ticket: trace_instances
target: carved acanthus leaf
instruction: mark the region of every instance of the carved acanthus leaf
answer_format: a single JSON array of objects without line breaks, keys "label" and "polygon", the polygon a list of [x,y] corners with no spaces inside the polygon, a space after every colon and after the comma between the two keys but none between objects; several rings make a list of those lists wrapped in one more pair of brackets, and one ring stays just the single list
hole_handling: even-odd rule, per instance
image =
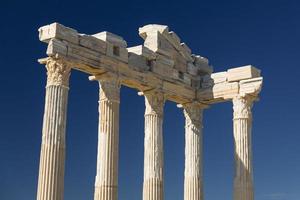
[{"label": "carved acanthus leaf", "polygon": [[234,97],[233,100],[234,120],[235,119],[247,118],[252,119],[252,114],[251,110],[253,105],[254,98],[253,98],[249,96],[239,96],[241,95]]},{"label": "carved acanthus leaf", "polygon": [[164,94],[160,92],[146,92],[148,93],[144,93],[145,97],[145,104],[146,106],[145,115],[150,114],[155,114],[161,116],[163,115],[164,102],[165,102]]},{"label": "carved acanthus leaf", "polygon": [[200,105],[196,104],[190,103],[192,104],[187,104],[183,106],[184,108],[184,114],[186,121],[186,126],[190,126],[193,125],[199,128],[201,126],[202,122],[203,114],[203,110],[204,108],[198,106]]},{"label": "carved acanthus leaf", "polygon": [[49,58],[46,62],[47,76],[47,86],[54,85],[60,85],[68,87],[69,85],[69,80],[71,69],[70,65],[62,60],[60,59],[53,58]]},{"label": "carved acanthus leaf", "polygon": [[104,100],[111,101],[120,102],[120,83],[118,79],[111,79],[109,80],[99,80],[100,91],[99,92],[99,101],[106,101]]}]

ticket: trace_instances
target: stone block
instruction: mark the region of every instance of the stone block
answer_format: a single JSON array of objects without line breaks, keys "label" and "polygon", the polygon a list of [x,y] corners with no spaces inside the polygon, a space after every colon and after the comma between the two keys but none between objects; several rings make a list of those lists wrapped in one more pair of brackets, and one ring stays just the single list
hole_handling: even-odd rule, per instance
[{"label": "stone block", "polygon": [[203,75],[206,74],[210,74],[214,71],[213,70],[212,66],[209,65],[208,61],[209,60],[201,56],[197,55],[193,55],[194,65],[198,67],[199,69],[199,74]]},{"label": "stone block", "polygon": [[177,53],[177,55],[175,55],[174,60],[175,58],[175,63],[174,68],[181,72],[186,73],[187,71],[187,61],[182,55]]},{"label": "stone block", "polygon": [[187,73],[191,74],[189,75],[197,76],[198,74],[198,68],[191,63],[189,61],[187,64]]},{"label": "stone block", "polygon": [[215,84],[225,82],[227,81],[227,72],[220,72],[216,73],[212,73],[210,76],[212,80],[213,78],[213,81]]},{"label": "stone block", "polygon": [[187,85],[187,86],[191,86],[192,84],[192,76],[186,73],[182,73],[178,76],[180,77],[180,81]]},{"label": "stone block", "polygon": [[52,23],[52,24],[44,26],[40,28],[39,29],[39,40],[47,43],[51,40],[50,39],[54,38],[67,41],[76,44],[78,44],[78,32],[72,28],[66,27],[58,23]]},{"label": "stone block", "polygon": [[170,93],[171,96],[172,94],[172,93],[177,96],[179,96],[175,94],[180,94],[180,96],[184,99],[186,97],[191,98],[191,99],[195,98],[195,91],[190,88],[186,87],[184,87],[181,85],[177,83],[178,84],[165,81],[164,80],[162,89],[165,91]]},{"label": "stone block", "polygon": [[151,71],[161,76],[166,78],[167,79],[177,79],[177,77],[178,71],[176,70],[171,66],[165,62],[162,62],[154,61],[151,67]]},{"label": "stone block", "polygon": [[201,88],[211,88],[214,84],[214,79],[210,76],[212,75],[204,75],[206,76],[202,76],[201,79]]},{"label": "stone block", "polygon": [[168,26],[155,24],[150,24],[139,28],[139,35],[144,39],[145,39],[151,34],[158,32],[162,34],[170,32],[169,31]]},{"label": "stone block", "polygon": [[46,52],[48,56],[53,56],[57,54],[59,54],[65,56],[67,55],[67,44],[60,40],[54,38],[50,40],[48,44],[47,50]]},{"label": "stone block", "polygon": [[150,68],[152,63],[151,62],[149,63],[146,57],[141,56],[134,53],[130,53],[129,51],[128,56],[128,62],[129,68],[139,71],[143,72],[144,71],[148,71]]},{"label": "stone block", "polygon": [[241,80],[239,83],[240,89],[240,94],[243,95],[250,94],[256,96],[254,95],[258,95],[262,87],[263,78],[262,77],[258,77],[258,78],[249,79],[245,80]]},{"label": "stone block", "polygon": [[259,77],[260,77],[260,70],[259,70],[253,66],[249,65],[248,66],[238,67],[239,68],[234,68],[227,70],[227,80],[230,82],[237,81],[254,78]]},{"label": "stone block", "polygon": [[214,98],[221,98],[219,97],[226,99],[230,99],[237,95],[239,92],[239,86],[238,82],[234,82],[230,83],[227,83],[215,84],[212,89],[212,93]]},{"label": "stone block", "polygon": [[136,46],[128,48],[127,49],[129,53],[134,53],[134,54],[142,56],[147,58],[148,59],[152,60],[156,58],[156,57],[155,53],[148,48],[142,45],[138,45],[140,46]]},{"label": "stone block", "polygon": [[95,37],[88,35],[80,35],[79,38],[79,45],[83,46],[84,47],[88,48],[92,50],[100,52],[105,54],[106,52],[106,42],[103,41]]},{"label": "stone block", "polygon": [[181,44],[179,36],[175,33],[176,32],[171,31],[169,33],[169,39],[170,41],[176,49],[181,49],[178,47],[181,47]]},{"label": "stone block", "polygon": [[101,32],[93,35],[93,37],[97,38],[104,41],[108,42],[116,46],[123,47],[121,48],[125,48],[127,47],[127,43],[126,42],[122,37],[112,33],[105,31],[103,32]]},{"label": "stone block", "polygon": [[107,43],[106,54],[107,55],[111,57],[113,57],[117,59],[126,63],[128,63],[128,52],[126,48],[123,48],[110,43]]},{"label": "stone block", "polygon": [[144,46],[148,48],[154,52],[164,55],[170,58],[172,58],[173,53],[175,50],[171,44],[171,43],[168,42],[161,33],[157,32],[149,34],[148,33],[146,40],[145,38]]},{"label": "stone block", "polygon": [[186,53],[191,54],[192,51],[191,50],[185,43],[181,43],[181,45],[186,52]]}]

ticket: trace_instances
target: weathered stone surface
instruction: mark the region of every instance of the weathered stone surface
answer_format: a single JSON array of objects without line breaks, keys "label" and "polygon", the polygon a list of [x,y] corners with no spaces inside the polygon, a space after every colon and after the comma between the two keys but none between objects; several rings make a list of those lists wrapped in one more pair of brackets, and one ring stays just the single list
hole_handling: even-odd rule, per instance
[{"label": "weathered stone surface", "polygon": [[69,84],[69,79],[71,67],[62,60],[49,58],[46,62],[47,74],[47,80],[45,104],[44,116],[43,123],[42,140],[40,158],[39,174],[37,196],[37,200],[63,200],[64,192],[63,187],[64,189],[65,154],[66,121]]},{"label": "weathered stone surface", "polygon": [[93,37],[97,38],[104,41],[108,42],[116,46],[123,47],[121,48],[125,48],[127,47],[127,43],[126,42],[122,37],[112,33],[105,31],[103,32],[101,32],[93,35]]},{"label": "weathered stone surface", "polygon": [[155,53],[146,47],[142,45],[138,45],[140,46],[136,46],[128,48],[127,49],[129,53],[133,53],[137,55],[142,56],[150,60],[152,60],[156,58],[156,57]]},{"label": "weathered stone surface", "polygon": [[164,195],[163,186],[164,183],[163,178],[164,165],[163,152],[163,131],[162,127],[163,123],[163,111],[165,99],[163,94],[159,92],[148,92],[144,93],[145,97],[145,107],[146,105],[145,114],[145,121],[144,156],[144,172],[143,195],[143,200],[163,200]]},{"label": "weathered stone surface", "polygon": [[244,96],[248,94],[250,95],[257,96],[258,96],[259,92],[261,91],[263,78],[262,77],[258,77],[258,78],[249,79],[240,81],[239,83],[240,91],[239,90],[240,95]]},{"label": "weathered stone surface", "polygon": [[233,101],[234,115],[234,131],[236,172],[234,183],[234,200],[253,200],[252,156],[251,141],[251,124],[252,120],[251,109],[253,101],[257,98],[262,86],[263,79],[260,75],[260,71],[252,66],[247,66],[230,69],[224,72],[212,73],[213,69],[206,58],[193,54],[189,47],[181,42],[180,38],[166,26],[160,25],[148,25],[139,29],[139,33],[145,41],[143,45],[126,48],[128,43],[121,37],[108,32],[103,32],[93,35],[78,34],[75,30],[56,23],[39,28],[41,41],[48,43],[47,54],[49,58],[39,59],[39,63],[46,64],[47,72],[46,102],[45,109],[37,200],[63,200],[64,178],[65,140],[66,111],[69,81],[69,77],[71,68],[90,74],[90,80],[98,80],[100,84],[99,107],[99,134],[97,168],[97,173],[95,183],[95,200],[117,200],[118,182],[119,107],[120,99],[120,84],[139,90],[139,94],[144,94],[146,107],[145,116],[145,144],[143,196],[143,200],[163,200],[163,138],[162,134],[163,108],[166,99],[181,104],[184,109],[186,121],[185,132],[185,159],[184,200],[203,200],[202,165],[202,110],[212,104],[227,101]]},{"label": "weathered stone surface", "polygon": [[68,49],[67,47],[67,43],[65,43],[62,41],[54,38],[50,40],[48,45],[47,50],[46,52],[48,56],[54,56],[58,53],[64,56],[67,56]]},{"label": "weathered stone surface", "polygon": [[233,119],[234,136],[235,162],[234,192],[234,200],[254,200],[253,183],[253,177],[252,154],[251,129],[252,129],[252,113],[251,111],[254,98],[248,96],[242,97],[238,95],[233,98],[233,108],[234,112]]},{"label": "weathered stone surface", "polygon": [[148,59],[147,61],[147,58],[140,56],[134,53],[129,53],[128,64],[129,62],[129,67],[132,69],[143,72],[150,70],[150,68],[152,64]]},{"label": "weathered stone surface", "polygon": [[78,35],[77,31],[71,28],[67,27],[64,26],[58,23],[52,23],[52,24],[44,26],[40,28],[39,29],[39,39],[44,42],[48,42],[50,39],[55,38],[68,41],[69,42],[71,42],[75,44],[78,44]]},{"label": "weathered stone surface", "polygon": [[109,43],[107,43],[106,54],[107,55],[111,57],[115,58],[126,63],[128,63],[128,52],[126,48],[119,47]]},{"label": "weathered stone surface", "polygon": [[246,79],[256,78],[260,76],[260,70],[259,70],[254,67],[250,65],[246,66],[240,67],[237,68],[234,68],[227,70],[227,80],[230,82],[234,81],[238,81]]},{"label": "weathered stone surface", "polygon": [[97,172],[95,180],[95,185],[94,200],[118,200],[118,170],[119,148],[119,115],[120,93],[120,85],[118,80],[114,76],[110,77],[106,76],[99,80],[99,122],[98,145]]},{"label": "weathered stone surface", "polygon": [[106,52],[106,43],[102,41],[102,40],[92,36],[88,35],[80,35],[79,38],[79,45],[83,46],[84,47],[88,48],[94,51],[104,53]]},{"label": "weathered stone surface", "polygon": [[140,28],[139,29],[139,34],[144,40],[149,35],[147,34],[154,32],[158,32],[162,34],[165,33],[169,32],[168,26],[155,24],[150,24],[145,26],[144,26]]},{"label": "weathered stone surface", "polygon": [[202,130],[203,124],[202,126],[203,110],[204,106],[202,107],[195,103],[189,103],[184,105],[183,106],[184,110],[185,122],[185,159],[184,182],[184,200],[203,200],[204,195],[203,192],[203,179],[202,175],[203,163],[202,164],[203,158],[202,159],[203,149],[203,135]]},{"label": "weathered stone surface", "polygon": [[209,65],[208,59],[205,58],[201,56],[197,55],[193,55],[194,63],[194,65],[198,67],[199,68],[199,72],[197,72],[201,75],[210,74],[214,71],[213,70],[212,66]]},{"label": "weathered stone surface", "polygon": [[[189,62],[185,54],[191,53],[188,47],[184,45],[182,46],[179,38],[174,32],[170,32],[166,26],[154,25],[148,26],[141,30],[141,35],[146,39],[145,44],[150,41],[149,45],[155,46],[159,51],[155,52],[151,49],[144,45],[129,48],[125,49],[126,43],[122,37],[106,32],[102,32],[93,36],[81,34],[77,34],[78,40],[78,44],[76,44],[68,38],[60,36],[70,32],[75,36],[76,31],[59,24],[45,26],[41,28],[41,34],[43,41],[49,43],[47,53],[49,56],[60,57],[67,60],[74,68],[90,74],[99,74],[107,71],[119,74],[123,83],[131,87],[139,89],[155,86],[155,84],[146,81],[148,76],[155,76],[162,81],[167,81],[174,85],[178,88],[182,87],[181,90],[186,91],[189,87],[192,92],[199,87],[202,72],[199,63],[193,58]],[[189,96],[189,94],[178,94],[174,96],[177,93],[172,91],[170,95],[172,99],[181,99],[186,102],[196,98],[191,96],[190,99],[184,100],[185,96]],[[51,30],[54,34],[48,34],[46,30]],[[198,63],[198,67],[194,64]],[[130,51],[130,56],[127,52]]]}]

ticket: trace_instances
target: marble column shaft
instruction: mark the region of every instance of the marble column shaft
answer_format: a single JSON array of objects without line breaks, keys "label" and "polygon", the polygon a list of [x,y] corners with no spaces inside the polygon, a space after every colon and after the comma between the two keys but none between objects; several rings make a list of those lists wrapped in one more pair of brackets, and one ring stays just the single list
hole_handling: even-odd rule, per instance
[{"label": "marble column shaft", "polygon": [[202,169],[202,150],[203,152],[202,145],[202,124],[203,106],[202,108],[197,105],[193,104],[189,104],[184,106],[185,125],[185,160],[184,183],[184,200],[203,200],[203,190]]},{"label": "marble column shaft", "polygon": [[120,93],[120,85],[117,79],[110,79],[108,80],[100,80],[99,83],[100,87],[99,96],[99,122],[98,145],[97,170],[96,175],[95,187],[94,200],[118,200],[118,170],[119,148],[119,115]]},{"label": "marble column shaft", "polygon": [[253,178],[252,155],[251,133],[252,123],[252,115],[251,110],[253,103],[253,99],[249,97],[244,97],[238,96],[233,99],[233,104],[234,116],[233,120],[235,156],[235,167],[234,190],[234,200],[254,200],[253,183]]},{"label": "marble column shaft", "polygon": [[145,103],[146,107],[145,114],[145,127],[144,150],[144,172],[143,195],[143,200],[163,200],[164,196],[163,185],[163,168],[164,164],[163,159],[163,132],[162,128],[163,122],[164,94],[158,92],[144,93],[145,97]]},{"label": "marble column shaft", "polygon": [[50,58],[49,59],[46,64],[47,72],[47,79],[46,94],[44,116],[43,121],[42,140],[40,158],[39,176],[38,183],[37,200],[63,200],[64,194],[64,180],[65,158],[65,141],[66,123],[67,103],[69,86],[70,66],[61,60]]}]

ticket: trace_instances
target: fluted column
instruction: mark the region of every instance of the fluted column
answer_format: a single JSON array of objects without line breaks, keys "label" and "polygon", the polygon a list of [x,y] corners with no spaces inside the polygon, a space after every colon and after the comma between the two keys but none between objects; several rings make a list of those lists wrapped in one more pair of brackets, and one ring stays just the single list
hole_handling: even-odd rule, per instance
[{"label": "fluted column", "polygon": [[118,168],[119,146],[119,115],[120,93],[120,84],[116,78],[112,78],[105,80],[100,80],[99,83],[100,87],[99,102],[99,122],[98,145],[97,170],[96,175],[95,187],[94,200],[118,200]]},{"label": "fluted column", "polygon": [[252,123],[252,117],[251,110],[253,103],[253,99],[247,96],[246,97],[238,96],[233,99],[233,104],[234,116],[233,120],[234,126],[234,136],[235,158],[235,167],[234,190],[234,200],[254,200],[253,183],[253,178],[252,155],[251,133]]},{"label": "fluted column", "polygon": [[163,118],[164,98],[164,94],[157,92],[149,92],[144,94],[145,96],[145,103],[146,107],[145,114],[145,127],[144,150],[144,172],[143,195],[143,200],[163,200],[164,195],[163,190],[163,139],[162,130]]},{"label": "fluted column", "polygon": [[69,85],[70,66],[60,59],[49,58],[46,63],[47,73],[47,79],[46,94],[44,116],[43,122],[42,139],[40,158],[40,162],[37,197],[38,200],[63,200],[64,192],[64,179],[65,157],[65,141],[66,121],[67,105]]},{"label": "fluted column", "polygon": [[202,169],[202,150],[203,152],[202,145],[202,118],[204,106],[199,106],[201,105],[195,103],[191,103],[183,106],[184,107],[185,125],[185,160],[184,183],[184,200],[203,200],[203,190]]}]

